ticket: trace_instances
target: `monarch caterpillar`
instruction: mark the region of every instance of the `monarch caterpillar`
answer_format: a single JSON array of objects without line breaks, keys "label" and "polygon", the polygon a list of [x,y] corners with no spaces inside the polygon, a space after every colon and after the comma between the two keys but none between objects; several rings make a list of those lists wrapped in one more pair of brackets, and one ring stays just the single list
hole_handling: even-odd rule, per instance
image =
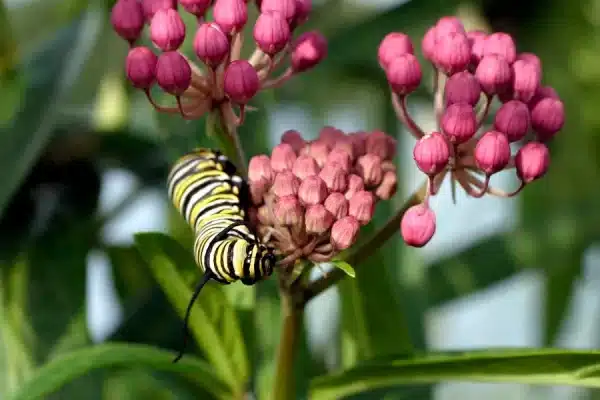
[{"label": "monarch caterpillar", "polygon": [[185,314],[184,323],[184,340],[182,348],[174,362],[178,361],[183,355],[187,336],[187,327],[192,307],[204,285],[211,279],[223,284],[229,284],[238,280],[247,285],[251,285],[271,275],[275,264],[275,256],[271,249],[262,244],[248,226],[247,211],[250,201],[248,185],[236,172],[235,166],[221,152],[208,149],[199,148],[187,153],[175,162],[167,178],[168,193],[174,205],[195,233],[194,256],[196,263],[204,272],[192,295]]}]

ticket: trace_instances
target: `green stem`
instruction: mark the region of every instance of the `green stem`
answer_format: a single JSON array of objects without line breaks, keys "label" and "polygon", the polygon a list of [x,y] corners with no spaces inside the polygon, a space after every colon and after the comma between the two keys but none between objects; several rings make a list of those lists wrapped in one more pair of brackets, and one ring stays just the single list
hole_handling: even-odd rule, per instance
[{"label": "green stem", "polygon": [[221,108],[219,108],[212,111],[207,115],[206,124],[206,130],[209,135],[219,142],[219,144],[223,151],[235,164],[240,175],[245,178],[247,175],[247,161],[238,136],[237,130],[234,125],[228,124]]},{"label": "green stem", "polygon": [[[398,232],[401,220],[404,214],[409,208],[422,202],[426,195],[427,189],[427,180],[412,194],[394,216],[389,219],[384,226],[362,245],[355,250],[347,253],[342,259],[352,265],[358,265],[372,254],[391,237]],[[339,269],[334,270],[312,282],[305,288],[302,299],[302,305],[306,303],[345,277],[346,273]]]}]

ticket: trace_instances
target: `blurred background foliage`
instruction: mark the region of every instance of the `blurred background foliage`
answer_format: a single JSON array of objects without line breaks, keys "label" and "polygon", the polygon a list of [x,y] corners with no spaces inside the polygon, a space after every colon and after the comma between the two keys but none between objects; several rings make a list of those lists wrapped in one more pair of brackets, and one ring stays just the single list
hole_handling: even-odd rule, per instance
[{"label": "blurred background foliage", "polygon": [[[193,267],[179,276],[164,266],[128,243],[113,244],[102,230],[146,189],[157,189],[165,196],[164,181],[170,162],[190,145],[211,144],[203,135],[204,124],[158,114],[127,83],[122,69],[128,46],[112,32],[108,16],[113,0],[29,0],[5,2],[0,8],[0,398],[113,399],[219,398],[221,382],[193,372],[202,367],[189,360],[163,370],[156,365],[172,354],[149,348],[144,360],[127,352],[150,345],[173,350],[180,342],[180,320],[172,305],[198,276]],[[506,31],[514,35],[520,49],[537,53],[543,61],[544,81],[556,88],[566,105],[567,125],[551,145],[552,163],[549,175],[524,191],[517,201],[517,223],[507,231],[473,238],[469,244],[426,263],[419,253],[402,245],[398,235],[362,266],[357,266],[358,279],[344,281],[339,287],[341,307],[338,356],[333,365],[319,351],[311,350],[305,336],[299,345],[298,381],[300,398],[305,397],[310,379],[332,369],[351,366],[360,361],[429,347],[425,324],[427,312],[495,287],[528,270],[536,271],[543,285],[539,322],[542,334],[538,345],[554,346],[572,310],[574,294],[583,275],[583,258],[600,237],[599,135],[600,0],[501,0],[431,0],[389,1],[384,7],[342,0],[315,1],[315,9],[306,29],[319,28],[329,38],[329,57],[318,68],[291,81],[280,89],[263,93],[252,103],[261,110],[249,114],[240,134],[249,155],[265,152],[271,145],[269,112],[279,105],[295,105],[309,111],[315,128],[306,135],[315,135],[332,107],[365,108],[368,118],[364,129],[381,128],[396,135],[400,128],[390,107],[384,73],[377,67],[376,48],[386,32],[405,31],[419,44],[422,35],[441,15],[461,15],[467,26]],[[237,320],[217,322],[199,342],[204,356],[235,375],[252,379],[256,398],[268,398],[273,378],[273,361],[279,334],[279,303],[274,282],[256,287],[206,291],[196,323],[202,325],[202,317]],[[103,341],[130,342],[132,346],[116,347],[110,352],[95,355],[100,363],[63,386],[58,384],[61,368],[48,371],[42,380],[39,367],[60,357],[70,362],[69,352],[92,345],[86,312],[86,267],[92,250],[108,254],[123,318]],[[103,174],[117,167],[135,176],[136,188],[111,211],[99,212]],[[400,387],[370,393],[352,398],[434,398],[431,386]],[[210,348],[231,339],[247,354],[249,364]],[[168,231],[184,245],[190,245],[190,232],[172,212]],[[409,193],[399,193],[394,204],[378,209],[376,223],[382,221]],[[413,97],[428,100],[425,89]],[[591,390],[580,395],[600,397]],[[178,250],[164,248],[165,255]]]}]

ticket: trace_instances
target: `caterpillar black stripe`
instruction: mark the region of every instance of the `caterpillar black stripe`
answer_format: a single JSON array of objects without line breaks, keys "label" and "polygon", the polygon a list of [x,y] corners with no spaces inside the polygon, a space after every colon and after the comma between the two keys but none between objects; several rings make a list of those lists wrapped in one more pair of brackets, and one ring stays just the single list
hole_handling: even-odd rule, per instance
[{"label": "caterpillar black stripe", "polygon": [[248,185],[236,172],[235,166],[220,152],[208,149],[199,148],[188,153],[175,162],[167,178],[168,192],[174,205],[195,232],[194,255],[196,263],[203,270],[203,276],[194,291],[187,308],[184,320],[184,341],[181,351],[174,361],[178,361],[183,355],[187,333],[187,326],[192,307],[203,286],[211,279],[223,284],[229,284],[238,280],[247,285],[251,285],[271,275],[276,261],[272,250],[262,244],[248,226],[247,211],[250,201]]}]

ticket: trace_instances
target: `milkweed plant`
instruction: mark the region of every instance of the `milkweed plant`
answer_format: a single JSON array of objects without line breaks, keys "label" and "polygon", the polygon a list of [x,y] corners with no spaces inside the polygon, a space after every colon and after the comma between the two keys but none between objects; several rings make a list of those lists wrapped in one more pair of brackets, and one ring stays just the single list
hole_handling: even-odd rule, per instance
[{"label": "milkweed plant", "polygon": [[[388,84],[391,109],[414,139],[412,153],[415,165],[422,172],[424,183],[381,226],[375,226],[372,235],[364,235],[364,228],[372,223],[376,208],[396,195],[398,176],[396,165],[398,144],[393,134],[382,130],[345,132],[333,126],[323,126],[314,140],[296,129],[282,132],[280,142],[268,153],[247,158],[238,136],[257,93],[277,90],[299,75],[310,74],[328,55],[327,39],[318,30],[299,32],[311,15],[311,0],[178,0],[118,0],[112,10],[111,21],[115,32],[130,45],[123,70],[132,86],[143,92],[156,112],[177,115],[184,120],[206,120],[207,131],[215,135],[221,145],[212,150],[224,156],[211,158],[211,171],[220,171],[221,181],[201,175],[208,158],[197,158],[198,187],[186,186],[190,211],[202,214],[212,205],[227,214],[228,206],[216,199],[203,203],[209,190],[231,190],[228,176],[240,176],[248,201],[239,201],[249,231],[276,256],[271,278],[277,281],[282,304],[282,328],[275,363],[273,399],[295,398],[295,360],[304,308],[311,300],[349,275],[358,280],[369,271],[354,267],[368,258],[393,235],[400,235],[407,246],[424,247],[436,233],[436,213],[429,202],[448,178],[454,192],[458,188],[474,199],[485,196],[514,197],[547,173],[550,163],[548,143],[562,128],[565,120],[564,106],[557,92],[542,80],[542,62],[535,54],[519,50],[512,35],[501,32],[468,31],[456,16],[443,16],[419,39],[400,32],[388,32],[373,53]],[[423,68],[433,68],[432,112],[436,129],[427,131],[415,121],[408,106],[410,95],[423,85]],[[235,262],[200,247],[194,249],[200,268],[233,268],[240,278],[249,271],[236,270]],[[490,184],[493,176],[509,169],[519,181],[515,187],[500,188]],[[246,382],[235,388],[235,398],[242,398],[253,390]],[[183,23],[183,12],[197,17],[197,25],[193,31]],[[193,55],[179,51],[187,36],[193,39]],[[140,37],[148,34],[153,46],[140,45]],[[253,43],[242,41],[246,30],[252,30]],[[226,239],[217,230],[209,241]],[[235,165],[235,172],[228,171],[222,159]],[[321,266],[325,262],[337,267],[325,272]],[[357,386],[346,393],[359,392],[361,380],[357,377]],[[317,278],[310,278],[308,272],[317,267]],[[196,357],[191,351],[181,362]],[[157,89],[171,97],[154,95]],[[244,191],[235,190],[238,200]]]}]

